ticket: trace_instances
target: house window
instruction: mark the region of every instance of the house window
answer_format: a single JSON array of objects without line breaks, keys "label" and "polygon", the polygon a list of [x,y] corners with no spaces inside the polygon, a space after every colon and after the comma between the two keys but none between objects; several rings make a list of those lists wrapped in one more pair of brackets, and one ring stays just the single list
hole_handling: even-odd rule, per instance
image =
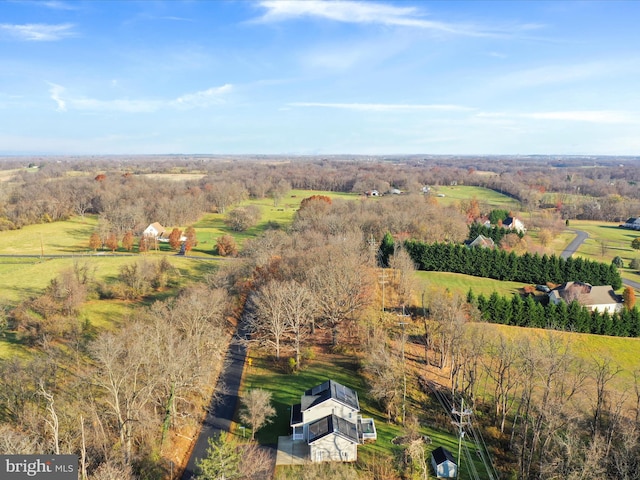
[{"label": "house window", "polygon": [[294,427],[293,428],[293,440],[303,440],[304,438],[304,430],[303,426],[296,426]]}]

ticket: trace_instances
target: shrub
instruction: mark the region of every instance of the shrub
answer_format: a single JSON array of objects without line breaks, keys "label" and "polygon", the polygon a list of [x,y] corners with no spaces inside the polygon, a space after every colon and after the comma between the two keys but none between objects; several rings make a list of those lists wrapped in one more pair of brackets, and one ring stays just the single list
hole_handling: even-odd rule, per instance
[{"label": "shrub", "polygon": [[224,257],[229,256],[236,256],[238,252],[238,249],[235,241],[233,237],[229,235],[223,235],[217,239],[216,246],[217,254]]},{"label": "shrub", "polygon": [[620,256],[616,256],[612,261],[612,262],[616,267],[620,268],[624,267],[624,263],[621,257]]},{"label": "shrub", "polygon": [[635,258],[630,261],[629,268],[636,270],[640,270],[640,258]]}]

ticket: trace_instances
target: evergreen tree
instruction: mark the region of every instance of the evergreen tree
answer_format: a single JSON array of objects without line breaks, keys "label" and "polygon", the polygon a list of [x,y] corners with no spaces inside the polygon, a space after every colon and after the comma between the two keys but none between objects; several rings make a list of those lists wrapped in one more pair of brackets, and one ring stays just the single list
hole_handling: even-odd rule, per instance
[{"label": "evergreen tree", "polygon": [[395,241],[392,236],[390,232],[386,232],[382,240],[381,244],[379,248],[379,266],[384,268],[388,268],[389,264],[389,260],[390,256],[394,254],[395,250]]},{"label": "evergreen tree", "polygon": [[206,456],[197,462],[198,472],[196,478],[199,480],[218,480],[222,479],[229,480],[240,478],[240,470],[241,454],[238,448],[237,442],[226,432],[222,432],[216,437],[212,437],[208,439],[209,446],[206,452]]}]

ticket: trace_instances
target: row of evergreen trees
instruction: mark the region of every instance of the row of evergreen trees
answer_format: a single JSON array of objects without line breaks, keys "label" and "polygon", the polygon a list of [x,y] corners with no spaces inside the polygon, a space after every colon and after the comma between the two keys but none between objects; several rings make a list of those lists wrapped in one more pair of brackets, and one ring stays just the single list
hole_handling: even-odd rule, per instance
[{"label": "row of evergreen trees", "polygon": [[640,312],[637,308],[627,309],[611,314],[607,312],[590,311],[576,301],[567,304],[563,302],[557,305],[552,302],[544,305],[530,296],[523,300],[520,295],[514,295],[510,298],[499,295],[495,292],[488,298],[481,294],[476,298],[472,291],[468,292],[467,301],[477,306],[481,314],[482,319],[488,322],[516,326],[552,329],[594,334],[627,337],[640,337]]},{"label": "row of evergreen trees", "polygon": [[[579,281],[593,285],[611,285],[615,291],[622,286],[621,276],[615,265],[587,260],[579,257],[566,259],[553,255],[543,255],[526,253],[520,256],[503,250],[482,248],[469,248],[463,245],[448,243],[437,243],[429,244],[414,240],[406,240],[404,246],[419,270],[452,272],[501,280],[535,284],[548,283],[560,284],[570,281]],[[389,248],[384,241],[381,247],[381,264],[385,266]]]}]

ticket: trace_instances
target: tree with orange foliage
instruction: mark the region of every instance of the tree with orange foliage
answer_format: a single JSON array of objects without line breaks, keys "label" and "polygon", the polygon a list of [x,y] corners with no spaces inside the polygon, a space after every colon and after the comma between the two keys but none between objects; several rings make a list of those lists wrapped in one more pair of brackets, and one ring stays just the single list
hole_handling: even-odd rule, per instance
[{"label": "tree with orange foliage", "polygon": [[233,237],[229,235],[223,235],[217,239],[216,246],[217,251],[218,255],[225,257],[228,256],[236,256],[238,252],[238,249],[235,241]]},{"label": "tree with orange foliage", "polygon": [[624,304],[626,309],[629,310],[633,309],[635,305],[636,301],[635,292],[633,288],[629,286],[628,286],[624,288],[623,296]]},{"label": "tree with orange foliage", "polygon": [[186,241],[185,242],[185,252],[189,252],[194,247],[198,245],[198,240],[197,240],[195,228],[192,226],[188,226],[185,232]]},{"label": "tree with orange foliage", "polygon": [[118,242],[116,234],[112,231],[107,237],[105,244],[108,249],[112,251],[113,254],[118,247]]},{"label": "tree with orange foliage", "polygon": [[301,201],[299,209],[302,209],[309,205],[312,202],[317,201],[321,201],[326,203],[330,205],[332,204],[332,201],[330,197],[323,195],[313,195],[313,196],[306,198]]},{"label": "tree with orange foliage", "polygon": [[134,239],[133,232],[131,231],[127,231],[123,237],[122,240],[122,245],[127,251],[131,252],[133,248],[134,243]]},{"label": "tree with orange foliage", "polygon": [[97,232],[93,232],[90,237],[89,242],[89,248],[95,251],[99,248],[101,247],[102,243],[99,235]]},{"label": "tree with orange foliage", "polygon": [[182,232],[179,228],[174,228],[171,232],[169,236],[169,242],[170,246],[173,250],[177,250],[180,248],[181,242]]},{"label": "tree with orange foliage", "polygon": [[144,235],[140,237],[138,245],[138,251],[141,253],[147,252],[149,250],[150,246],[150,239],[148,236]]}]

